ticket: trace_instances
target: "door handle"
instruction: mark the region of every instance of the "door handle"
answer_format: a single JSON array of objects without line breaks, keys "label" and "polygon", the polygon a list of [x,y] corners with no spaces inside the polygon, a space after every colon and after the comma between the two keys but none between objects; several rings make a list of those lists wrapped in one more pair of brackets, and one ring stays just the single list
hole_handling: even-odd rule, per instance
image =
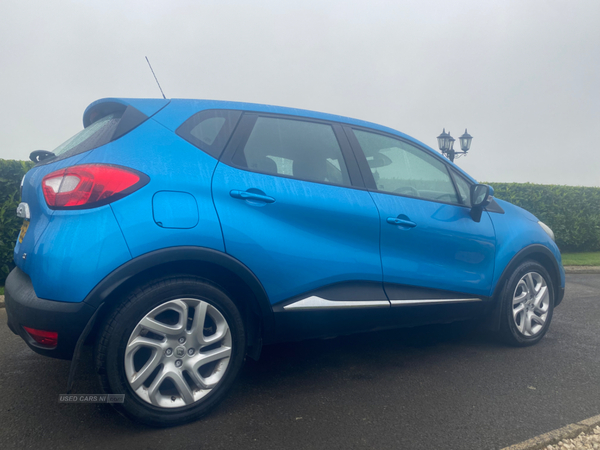
[{"label": "door handle", "polygon": [[230,191],[230,196],[234,198],[245,200],[258,201],[266,203],[271,203],[276,202],[274,198],[266,195],[254,192],[235,190]]},{"label": "door handle", "polygon": [[416,227],[416,223],[409,220],[399,218],[395,217],[391,217],[387,218],[387,223],[394,225],[399,225],[405,227],[411,228]]}]

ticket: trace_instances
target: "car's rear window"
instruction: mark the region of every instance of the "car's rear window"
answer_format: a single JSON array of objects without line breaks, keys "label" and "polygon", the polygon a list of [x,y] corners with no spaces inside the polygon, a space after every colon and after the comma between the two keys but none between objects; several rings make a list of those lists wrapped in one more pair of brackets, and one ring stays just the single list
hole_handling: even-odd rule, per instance
[{"label": "car's rear window", "polygon": [[349,176],[341,148],[331,124],[279,117],[262,116],[257,118],[247,141],[244,146],[237,150],[232,159],[233,164],[239,167],[271,175],[279,175],[307,181],[347,186],[351,185]]},{"label": "car's rear window", "polygon": [[113,113],[105,116],[90,125],[69,139],[52,151],[57,156],[66,155],[70,156],[93,149],[110,142],[122,116],[122,113]]},{"label": "car's rear window", "polygon": [[98,105],[87,114],[84,119],[85,128],[60,145],[51,152],[55,155],[43,159],[43,160],[37,164],[42,165],[54,162],[58,160],[67,158],[99,147],[114,141],[137,127],[148,118],[145,114],[133,107],[114,102],[106,102]]}]

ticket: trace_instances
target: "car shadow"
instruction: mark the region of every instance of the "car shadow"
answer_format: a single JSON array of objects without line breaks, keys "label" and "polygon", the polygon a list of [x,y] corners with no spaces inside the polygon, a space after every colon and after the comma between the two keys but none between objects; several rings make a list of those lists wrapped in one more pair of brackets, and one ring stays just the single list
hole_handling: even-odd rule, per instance
[{"label": "car shadow", "polygon": [[[421,367],[435,365],[436,359],[459,354],[467,357],[499,346],[494,335],[482,329],[475,323],[469,321],[372,332],[329,338],[277,344],[264,346],[258,362],[248,358],[231,392],[222,405],[200,422],[214,424],[225,417],[238,414],[243,415],[250,405],[259,405],[271,398],[292,397],[305,395],[307,388],[313,393],[324,392],[344,384],[381,383],[387,375],[417,370]],[[95,428],[105,426],[137,435],[141,433],[147,434],[152,428],[129,421],[118,414],[108,404],[58,404],[62,421],[72,421],[86,428],[81,420],[87,417],[95,423]],[[78,394],[100,392],[90,347],[86,347],[80,361],[73,392]],[[65,393],[66,383],[69,365],[68,361],[55,361],[55,375],[59,392]],[[39,363],[48,372],[47,359],[40,357]],[[199,426],[200,421],[183,426]]]}]

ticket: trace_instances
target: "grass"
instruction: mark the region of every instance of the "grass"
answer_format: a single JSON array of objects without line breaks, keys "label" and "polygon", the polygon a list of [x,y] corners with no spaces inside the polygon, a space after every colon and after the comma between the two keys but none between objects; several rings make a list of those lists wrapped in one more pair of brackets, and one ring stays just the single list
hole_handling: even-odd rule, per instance
[{"label": "grass", "polygon": [[4,286],[1,286],[0,289],[0,295],[4,295]]},{"label": "grass", "polygon": [[600,252],[584,252],[580,253],[562,253],[562,261],[564,266],[600,266]]}]

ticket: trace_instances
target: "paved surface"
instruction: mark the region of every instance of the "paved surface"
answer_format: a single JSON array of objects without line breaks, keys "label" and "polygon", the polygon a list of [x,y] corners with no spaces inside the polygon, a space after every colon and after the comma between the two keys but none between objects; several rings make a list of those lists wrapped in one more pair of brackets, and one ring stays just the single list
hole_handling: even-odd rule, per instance
[{"label": "paved surface", "polygon": [[[6,312],[0,309],[0,449],[26,448],[193,448],[212,449],[252,448],[261,449],[344,449],[366,448],[389,449],[499,449],[600,413],[600,275],[567,275],[567,296],[556,312],[548,335],[538,346],[522,349],[505,347],[486,334],[465,326],[436,326],[266,347],[259,363],[248,361],[236,386],[226,401],[205,420],[177,428],[157,430],[133,424],[112,411],[108,405],[58,404],[58,395],[64,392],[70,363],[37,356],[6,328]],[[82,360],[75,388],[75,393],[98,393],[97,383],[91,368],[91,357]]]},{"label": "paved surface", "polygon": [[600,274],[600,266],[564,266],[565,272],[565,273],[570,274]]}]

